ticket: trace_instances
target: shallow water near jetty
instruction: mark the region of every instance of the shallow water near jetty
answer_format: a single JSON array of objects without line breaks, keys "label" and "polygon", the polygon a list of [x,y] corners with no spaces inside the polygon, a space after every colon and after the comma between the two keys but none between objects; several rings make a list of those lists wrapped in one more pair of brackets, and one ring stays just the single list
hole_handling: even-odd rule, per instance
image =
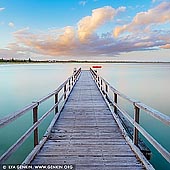
[{"label": "shallow water near jetty", "polygon": [[[13,112],[18,110],[36,100],[46,95],[55,89],[71,75],[74,68],[82,67],[82,69],[89,69],[89,67],[96,64],[66,63],[59,63],[55,64],[36,64],[0,65],[0,116],[1,118]],[[170,116],[170,107],[169,103],[170,99],[170,64],[124,64],[126,63],[116,64],[111,63],[109,64],[100,64],[103,68],[98,69],[98,73],[117,89],[125,94],[146,104],[161,112]],[[32,123],[32,113],[28,112],[22,117],[5,128],[0,129],[0,134],[1,138],[0,143],[0,155],[12,144],[29,128]],[[143,127],[147,130],[168,150],[170,150],[170,128],[163,125],[149,116],[143,112],[140,121]],[[21,163],[33,147],[32,135],[26,142],[8,161],[8,163]],[[152,150],[152,157],[151,162],[156,169],[170,169],[170,164],[168,163],[149,145]],[[41,115],[50,108],[51,104],[55,101],[51,99],[39,108],[39,115]],[[45,122],[40,127],[40,136],[42,136],[50,122],[54,114],[51,114]],[[124,108],[128,111],[130,115],[133,115],[133,108],[130,108],[126,102],[120,100],[120,102]]]}]

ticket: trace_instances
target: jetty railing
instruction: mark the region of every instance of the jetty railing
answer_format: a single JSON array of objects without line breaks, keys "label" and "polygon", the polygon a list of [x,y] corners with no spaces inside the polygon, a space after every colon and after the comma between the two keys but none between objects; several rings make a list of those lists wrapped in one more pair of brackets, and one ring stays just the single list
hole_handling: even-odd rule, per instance
[{"label": "jetty railing", "polygon": [[[132,124],[134,129],[133,134],[133,141],[132,141],[134,145],[138,146],[139,136],[139,132],[148,140],[150,144],[152,144],[157,151],[169,162],[170,162],[170,152],[168,151],[157,141],[141,126],[139,122],[140,116],[140,110],[142,110],[149,114],[151,116],[160,121],[164,124],[168,126],[170,126],[170,117],[146,105],[127,96],[120,92],[109,84],[107,81],[97,74],[97,71],[94,70],[90,68],[90,71],[98,87],[101,91],[103,95],[109,103],[113,108],[113,114],[114,112],[115,116],[118,116],[118,111],[120,111],[125,118]],[[134,120],[118,103],[118,97],[120,97],[131,103],[134,107]],[[109,97],[109,91],[113,94],[113,98]]]},{"label": "jetty railing", "polygon": [[[0,164],[1,164],[7,160],[25,141],[34,131],[34,148],[39,147],[41,147],[43,143],[47,140],[48,136],[53,124],[55,123],[64,105],[64,104],[59,108],[59,104],[64,100],[64,102],[65,103],[71,91],[79,77],[81,72],[81,68],[74,72],[72,76],[71,76],[55,90],[44,97],[40,99],[35,102],[33,102],[29,105],[20,110],[5,117],[1,119],[0,120],[0,128],[4,127],[11,123],[26,113],[32,110],[33,116],[33,125],[16,141],[0,158]],[[49,114],[53,112],[54,110],[55,115],[51,123],[43,137],[43,138],[39,143],[39,138],[38,129],[39,125],[49,116]],[[51,97],[54,97],[54,104],[48,111],[43,114],[41,118],[38,119],[38,109],[40,105]],[[63,92],[61,96],[59,96],[59,92]]]}]

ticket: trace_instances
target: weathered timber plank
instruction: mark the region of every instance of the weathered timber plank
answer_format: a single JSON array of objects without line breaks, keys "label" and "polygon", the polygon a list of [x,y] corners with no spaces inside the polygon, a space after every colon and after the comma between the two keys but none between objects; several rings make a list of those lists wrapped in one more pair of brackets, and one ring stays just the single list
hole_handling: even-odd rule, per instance
[{"label": "weathered timber plank", "polygon": [[[103,157],[84,157],[84,159],[80,158],[82,157],[75,156],[70,158],[71,157],[65,156],[61,156],[63,157],[58,157],[57,160],[58,163],[66,163],[70,164],[70,163],[74,164],[78,163],[79,165],[83,165],[83,164],[85,165],[87,161],[90,164],[88,165],[93,165],[93,164],[97,165],[101,164],[99,165],[106,165],[119,166],[117,165],[122,166],[126,166],[124,165],[131,166],[129,165],[133,166],[137,166],[135,167],[139,166],[139,163],[136,161],[135,161],[133,157],[129,157],[128,159],[121,157],[114,157],[114,161],[107,161],[106,159],[106,161],[101,158]],[[48,164],[50,160],[51,163],[55,162],[56,158],[54,157],[50,157],[52,158],[48,159],[45,157],[39,157],[37,158],[36,159],[37,162],[41,160],[42,158],[44,162],[46,162],[48,161]]]}]

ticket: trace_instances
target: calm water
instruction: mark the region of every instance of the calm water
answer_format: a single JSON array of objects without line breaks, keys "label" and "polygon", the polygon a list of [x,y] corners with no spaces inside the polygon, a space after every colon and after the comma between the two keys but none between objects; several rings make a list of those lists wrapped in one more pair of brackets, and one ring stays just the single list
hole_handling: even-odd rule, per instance
[{"label": "calm water", "polygon": [[[0,65],[0,117],[2,117],[21,108],[42,97],[57,88],[67,77],[71,75],[74,67],[82,66],[82,68],[87,69],[92,65],[90,64],[28,64],[24,65],[18,64],[20,65]],[[99,70],[100,74],[115,87],[120,91],[127,95],[144,103],[170,116],[170,103],[169,105],[170,97],[170,64],[102,64],[103,68]],[[32,123],[32,113],[29,112],[7,127],[0,129],[0,155],[12,144],[17,140]],[[166,148],[170,151],[170,128],[163,125],[146,114],[142,112],[141,114],[140,121],[143,127],[147,130]],[[21,163],[33,147],[32,139],[32,135],[19,150],[10,159],[7,163]],[[148,144],[152,151],[152,157],[151,161],[155,168],[159,170],[170,169],[170,164],[168,163],[155,151],[153,147]],[[40,107],[39,111],[39,115],[42,115],[51,105],[54,101],[52,98]],[[128,111],[130,115],[133,115],[133,108],[126,102],[119,99],[119,101],[124,108],[124,109]],[[41,137],[45,130],[53,116],[52,113],[45,122],[40,127],[40,135]]]}]

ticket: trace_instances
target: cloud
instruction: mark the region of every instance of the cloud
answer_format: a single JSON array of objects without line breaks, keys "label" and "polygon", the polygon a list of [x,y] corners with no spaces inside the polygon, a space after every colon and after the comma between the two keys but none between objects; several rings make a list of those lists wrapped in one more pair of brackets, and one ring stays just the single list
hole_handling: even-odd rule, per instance
[{"label": "cloud", "polygon": [[15,26],[13,22],[9,22],[8,25],[10,27],[14,27]]},{"label": "cloud", "polygon": [[88,1],[81,1],[80,0],[79,5],[85,6],[87,2]]},{"label": "cloud", "polygon": [[[76,44],[75,31],[73,27],[67,26],[69,27],[66,27],[61,30],[51,30],[47,33],[42,33],[44,32],[38,33],[31,33],[28,27],[17,31],[13,33],[14,38],[15,37],[17,43],[17,47],[15,43],[8,46],[8,48],[15,50],[18,48],[22,49],[24,51],[32,52],[34,53],[46,55],[51,55],[55,56],[62,55],[70,55],[69,53],[75,48]],[[59,32],[61,33],[62,31],[62,34],[58,34]]]},{"label": "cloud", "polygon": [[92,15],[91,16],[87,16],[81,19],[78,24],[78,36],[81,41],[83,41],[89,38],[91,34],[93,34],[94,31],[107,22],[112,20],[117,13],[120,12],[124,11],[126,9],[125,7],[121,7],[117,9],[115,9],[109,6],[106,6],[102,8],[95,9],[92,11]]},{"label": "cloud", "polygon": [[[123,53],[121,52],[142,51],[163,48],[169,48],[170,40],[170,30],[154,30],[146,31],[145,34],[141,31],[133,31],[133,34],[125,34],[116,38],[113,37],[112,32],[106,32],[101,35],[97,35],[96,30],[104,24],[112,20],[121,12],[126,10],[126,8],[122,7],[115,9],[111,7],[104,7],[93,10],[91,16],[84,17],[77,23],[77,27],[67,26],[63,28],[59,29],[52,28],[47,31],[40,31],[34,32],[29,28],[24,28],[17,31],[13,33],[13,37],[15,38],[15,42],[8,44],[7,49],[5,50],[0,49],[0,57],[2,54],[6,56],[11,55],[20,57],[25,56],[29,57],[29,55],[44,56],[67,56],[74,56],[82,57],[87,56],[90,58],[93,56],[103,57],[104,56],[113,56]],[[139,23],[136,25],[140,25]],[[147,28],[147,24],[145,28]],[[125,28],[121,27],[123,29]]]},{"label": "cloud", "polygon": [[0,58],[10,58],[8,59],[13,58],[22,58],[23,59],[28,57],[28,53],[27,53],[23,52],[25,53],[20,53],[17,48],[17,52],[16,50],[8,49],[0,49]]},{"label": "cloud", "polygon": [[167,44],[160,47],[161,48],[166,49],[170,49],[170,44]]},{"label": "cloud", "polygon": [[0,12],[4,10],[6,8],[0,8]]},{"label": "cloud", "polygon": [[[38,55],[59,56],[76,56],[80,57],[89,56],[113,56],[121,53],[122,52],[140,51],[144,50],[148,50],[156,47],[157,49],[161,46],[164,47],[164,45],[169,44],[169,38],[166,38],[169,36],[169,32],[154,32],[150,34],[145,34],[141,33],[137,36],[134,34],[123,37],[116,39],[115,40],[110,32],[106,33],[99,36],[96,34],[91,35],[85,43],[80,41],[75,29],[75,28],[69,26],[62,29],[50,30],[47,34],[47,32],[32,33],[29,28],[25,28],[21,30],[19,30],[13,34],[16,39],[16,43],[9,44],[8,49],[15,51],[19,54],[26,53],[33,53]],[[158,36],[159,33],[162,36]]]},{"label": "cloud", "polygon": [[115,37],[119,36],[121,33],[128,32],[132,32],[132,33],[143,30],[154,24],[160,24],[165,23],[169,21],[170,21],[170,2],[164,2],[154,8],[149,10],[146,12],[141,12],[139,13],[135,16],[130,24],[125,25],[117,27],[114,29],[113,33]]}]

